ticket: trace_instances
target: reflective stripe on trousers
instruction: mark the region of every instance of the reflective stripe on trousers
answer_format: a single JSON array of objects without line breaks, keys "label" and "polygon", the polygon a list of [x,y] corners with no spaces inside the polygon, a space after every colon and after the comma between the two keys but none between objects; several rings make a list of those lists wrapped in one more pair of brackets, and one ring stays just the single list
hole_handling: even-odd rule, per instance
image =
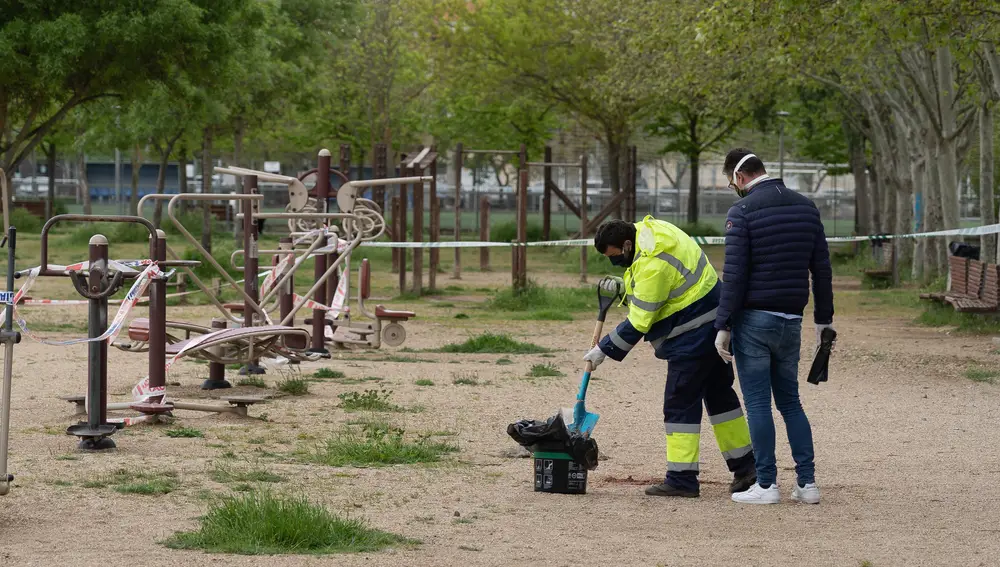
[{"label": "reflective stripe on trousers", "polygon": [[752,452],[752,447],[747,423],[741,408],[718,414],[709,416],[719,448],[726,460],[738,459]]},{"label": "reflective stripe on trousers", "polygon": [[667,472],[699,471],[700,431],[701,424],[665,423],[666,435]]},{"label": "reflective stripe on trousers", "polygon": [[630,303],[646,311],[653,312],[657,311],[665,305],[671,300],[681,296],[689,289],[699,282],[708,263],[707,257],[702,250],[695,272],[689,271],[678,258],[665,252],[658,253],[655,257],[664,261],[676,269],[677,269],[684,279],[682,284],[669,292],[667,299],[659,302],[648,302],[635,297],[633,293],[627,296]]}]

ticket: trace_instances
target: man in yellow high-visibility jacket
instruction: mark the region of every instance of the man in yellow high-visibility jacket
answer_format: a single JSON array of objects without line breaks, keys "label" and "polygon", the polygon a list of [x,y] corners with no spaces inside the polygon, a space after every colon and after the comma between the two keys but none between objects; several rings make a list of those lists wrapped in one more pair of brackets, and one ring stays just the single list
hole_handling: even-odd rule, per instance
[{"label": "man in yellow high-visibility jacket", "polygon": [[668,361],[664,400],[664,420],[666,432],[667,471],[664,483],[646,488],[646,495],[695,497],[699,495],[699,449],[703,402],[708,413],[718,445],[734,478],[730,487],[731,492],[744,491],[756,482],[755,463],[747,424],[733,386],[734,378],[732,367],[719,359],[714,345],[716,332],[714,326],[721,287],[717,274],[696,242],[676,226],[649,216],[634,224],[619,220],[604,222],[595,235],[595,247],[615,265],[625,267],[624,286],[629,309],[628,318],[608,334],[585,357],[595,369],[607,356],[620,362],[643,337],[653,346],[656,357]]}]

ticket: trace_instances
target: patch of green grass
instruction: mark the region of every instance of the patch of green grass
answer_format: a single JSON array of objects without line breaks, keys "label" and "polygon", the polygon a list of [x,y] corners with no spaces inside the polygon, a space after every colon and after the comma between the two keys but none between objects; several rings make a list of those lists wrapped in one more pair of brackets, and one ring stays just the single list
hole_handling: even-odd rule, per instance
[{"label": "patch of green grass", "polygon": [[463,313],[456,313],[458,314],[454,315],[454,319],[467,319],[471,318],[467,314]]},{"label": "patch of green grass", "polygon": [[961,332],[973,334],[1000,334],[1000,317],[988,314],[958,313],[949,305],[935,304],[929,305],[926,309],[915,321],[919,324],[934,327],[951,326],[955,327]]},{"label": "patch of green grass", "polygon": [[966,368],[964,375],[968,379],[975,382],[983,382],[993,384],[996,382],[996,378],[1000,376],[1000,372],[992,370],[975,367]]},{"label": "patch of green grass", "polygon": [[543,364],[534,364],[528,374],[531,377],[561,377],[566,375],[557,369],[553,363],[547,363]]},{"label": "patch of green grass", "polygon": [[62,480],[54,480],[49,483],[54,486],[67,487],[71,486],[74,484],[70,481]]},{"label": "patch of green grass", "polygon": [[66,461],[74,461],[79,460],[79,457],[69,454],[64,454],[55,457],[55,460]]},{"label": "patch of green grass", "polygon": [[414,381],[415,385],[422,386],[433,386],[434,384],[433,380],[423,378],[422,379],[418,379]]},{"label": "patch of green grass", "polygon": [[286,379],[277,383],[277,389],[282,392],[292,395],[299,396],[309,394],[308,382],[303,379]]},{"label": "patch of green grass", "polygon": [[452,373],[452,383],[455,385],[462,385],[475,386],[480,385],[478,378],[478,374],[474,372],[461,372],[457,373]]},{"label": "patch of green grass", "polygon": [[384,389],[379,390],[369,389],[362,392],[348,392],[337,395],[341,401],[340,407],[347,411],[403,412],[407,410],[406,409],[391,402],[392,391]]},{"label": "patch of green grass", "polygon": [[110,473],[84,483],[83,488],[103,488],[110,487],[117,492],[125,494],[158,495],[166,494],[175,490],[179,484],[176,471],[139,471],[121,468]]},{"label": "patch of green grass", "polygon": [[515,312],[536,311],[562,312],[569,311],[579,311],[591,309],[595,306],[593,287],[579,287],[571,288],[542,286],[530,280],[524,290],[516,291],[513,287],[497,291],[487,302],[486,307],[492,311],[508,311]]},{"label": "patch of green grass", "polygon": [[451,308],[455,307],[455,303],[445,302],[441,302],[439,303],[435,303],[431,304],[435,307],[442,308]]},{"label": "patch of green grass", "polygon": [[446,443],[432,441],[426,437],[415,440],[407,439],[404,430],[384,422],[366,422],[361,425],[360,431],[356,428],[346,428],[323,443],[314,451],[307,454],[306,459],[313,462],[334,466],[378,466],[398,464],[431,463],[439,461],[443,455],[458,451],[456,446]]},{"label": "patch of green grass", "polygon": [[534,354],[548,352],[550,350],[531,343],[517,341],[508,335],[487,332],[470,338],[463,343],[446,345],[437,350],[438,352],[453,353],[484,353],[507,354]]},{"label": "patch of green grass", "polygon": [[341,379],[345,377],[345,375],[343,372],[335,370],[328,368],[322,368],[313,373],[312,378],[329,379]]},{"label": "patch of green grass", "polygon": [[510,365],[514,364],[514,362],[508,358],[501,358],[496,361],[496,364],[501,366]]},{"label": "patch of green grass", "polygon": [[516,313],[510,318],[514,320],[531,320],[554,321],[573,321],[574,319],[570,313],[563,311],[551,309],[541,309],[543,310],[530,311],[523,313]]},{"label": "patch of green grass", "polygon": [[197,531],[176,533],[164,542],[168,547],[179,549],[200,549],[208,552],[252,555],[263,554],[315,554],[373,552],[395,545],[413,543],[399,536],[371,528],[361,519],[342,518],[320,505],[309,502],[304,496],[277,495],[270,492],[228,495],[210,506]]},{"label": "patch of green grass", "polygon": [[241,483],[252,482],[278,483],[287,480],[283,476],[273,473],[262,468],[251,467],[243,468],[225,464],[214,466],[210,474],[210,478],[216,482],[223,483],[243,482]]},{"label": "patch of green grass", "polygon": [[260,388],[267,388],[267,384],[263,379],[258,376],[250,376],[243,378],[239,379],[237,383],[238,386],[246,386]]},{"label": "patch of green grass", "polygon": [[172,438],[203,438],[204,434],[201,430],[189,427],[177,427],[163,431],[165,435]]}]

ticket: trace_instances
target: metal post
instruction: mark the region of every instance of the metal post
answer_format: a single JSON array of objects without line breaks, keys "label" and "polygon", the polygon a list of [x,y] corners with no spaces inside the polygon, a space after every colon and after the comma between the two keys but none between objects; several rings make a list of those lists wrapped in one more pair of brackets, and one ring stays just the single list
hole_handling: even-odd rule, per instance
[{"label": "metal post", "polygon": [[776,114],[778,116],[779,128],[779,178],[783,178],[784,164],[784,147],[783,140],[784,118],[790,115],[790,113],[786,111],[777,111]]},{"label": "metal post", "polygon": [[[407,224],[407,211],[408,205],[407,184],[400,184],[397,208],[398,216],[397,227],[399,232],[397,240],[400,242],[406,242]],[[399,263],[399,294],[405,294],[406,288],[407,250],[403,248],[398,249]],[[412,173],[407,167],[400,167],[401,177],[412,176]]]},{"label": "metal post", "polygon": [[[244,327],[250,327],[254,325],[254,305],[259,302],[258,274],[259,268],[258,239],[259,235],[257,225],[254,218],[254,204],[250,201],[244,201],[243,231],[245,256],[244,267],[244,291],[254,302],[244,299]],[[258,176],[249,175],[242,178],[242,193],[248,195],[258,193]],[[264,369],[260,366],[258,358],[248,361],[248,365],[241,369],[240,374],[264,374]]]},{"label": "metal post", "polygon": [[[284,321],[294,306],[294,274],[287,279],[278,292],[279,296],[279,312],[281,320]],[[292,237],[283,237],[279,239],[278,249],[282,250],[291,250],[293,241]],[[295,326],[294,318],[288,322],[288,326]],[[283,274],[276,274],[279,280]]]},{"label": "metal post", "polygon": [[[331,155],[329,150],[324,148],[318,154],[318,167],[316,187],[317,199],[317,208],[319,212],[327,212],[330,178]],[[325,354],[329,352],[325,347],[325,311],[320,309],[314,309],[312,315],[312,346],[308,352]],[[314,277],[319,281],[327,271],[326,256],[321,254],[315,257]],[[324,282],[317,286],[313,300],[322,301],[326,296],[326,283]]]},{"label": "metal post", "polygon": [[[458,243],[461,239],[461,216],[462,212],[461,201],[461,188],[463,161],[463,146],[460,142],[456,147],[455,153],[454,164],[455,169],[454,210],[455,217],[454,224],[454,236],[453,240]],[[461,248],[457,247],[454,250],[453,279],[461,279]]]},{"label": "metal post", "polygon": [[[115,427],[107,423],[107,341],[88,342],[88,358],[87,423],[68,428],[67,433],[80,436],[79,448],[85,450],[100,450],[113,448],[117,445],[109,436],[114,432]],[[101,297],[88,299],[88,338],[95,338],[103,334],[107,328],[107,297],[102,294],[109,282],[107,277],[108,269],[108,240],[104,235],[96,234],[89,240],[89,267],[88,292],[94,295],[101,294]]]},{"label": "metal post", "polygon": [[[350,170],[351,152],[351,148],[350,144],[341,144],[340,149],[340,155],[339,170],[349,179],[351,179]],[[339,277],[335,274],[328,280],[327,291],[325,302],[326,305],[331,305],[335,294],[339,284]],[[327,266],[331,266],[337,260],[338,255],[335,251],[327,255]],[[349,267],[345,265],[344,277],[350,277]]]},{"label": "metal post", "polygon": [[[421,181],[413,183],[413,242],[422,242],[423,234],[424,208],[424,183]],[[423,278],[423,266],[424,248],[413,248],[413,275],[412,292],[419,296],[422,294]],[[416,164],[412,171],[412,175],[417,176],[423,176],[423,170],[420,164]]]},{"label": "metal post", "polygon": [[[209,362],[209,378],[203,382],[202,389],[209,389],[207,390],[228,388],[232,386],[225,378],[225,365],[217,362]],[[223,318],[213,318],[211,321],[211,328],[215,330],[227,329],[227,320]]]},{"label": "metal post", "polygon": [[552,149],[549,145],[544,147],[544,157],[543,176],[543,200],[542,207],[543,213],[542,240],[550,240],[551,218],[551,194],[550,185],[552,182],[552,169],[548,164],[552,162]]},{"label": "metal post", "polygon": [[526,144],[521,144],[519,156],[519,169],[516,204],[517,208],[517,236],[518,244],[517,261],[517,278],[514,285],[516,289],[524,289],[526,285],[526,261],[527,221],[527,210],[528,160]]},{"label": "metal post", "polygon": [[[166,353],[166,304],[167,280],[164,276],[151,279],[149,290],[149,339],[148,372],[150,388],[166,388],[166,373],[165,369]],[[159,262],[166,261],[166,236],[164,231],[157,229],[156,233],[157,241],[155,245],[156,255],[153,259]],[[162,401],[162,398],[154,401]]]},{"label": "metal post", "polygon": [[115,163],[114,182],[115,196],[117,203],[117,209],[120,215],[122,211],[121,178],[121,158],[119,149],[115,147]]},{"label": "metal post", "polygon": [[[480,197],[479,212],[479,235],[480,241],[484,242],[489,241],[489,219],[490,205],[488,196],[484,195]],[[480,247],[480,268],[481,272],[487,272],[491,271],[489,263],[489,247]]]},{"label": "metal post", "polygon": [[[587,238],[588,232],[587,186],[588,168],[588,160],[586,155],[581,156],[581,175],[580,216],[580,232],[581,238]],[[587,279],[587,264],[588,246],[582,246],[580,253],[580,279],[581,283],[586,283]]]},{"label": "metal post", "polygon": [[[437,158],[435,158],[430,165],[430,228],[429,242],[438,242],[440,239],[440,200],[437,196],[437,188],[436,184],[437,174]],[[429,289],[432,291],[436,290],[436,278],[439,267],[440,259],[440,250],[437,248],[429,248]]]}]

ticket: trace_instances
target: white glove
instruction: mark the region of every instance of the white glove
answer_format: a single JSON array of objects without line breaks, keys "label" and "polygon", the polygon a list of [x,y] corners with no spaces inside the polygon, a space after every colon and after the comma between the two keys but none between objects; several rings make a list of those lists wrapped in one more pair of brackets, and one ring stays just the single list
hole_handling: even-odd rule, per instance
[{"label": "white glove", "polygon": [[715,346],[720,357],[728,364],[732,362],[733,356],[730,350],[731,332],[726,330],[719,330],[715,342]]},{"label": "white glove", "polygon": [[599,281],[598,285],[604,292],[602,295],[619,299],[624,295],[625,289],[624,279],[614,276],[606,276]]},{"label": "white glove", "polygon": [[[821,343],[821,338],[823,330],[828,328],[833,329],[833,324],[817,324],[816,327],[816,344],[817,348]],[[833,347],[831,347],[831,351],[836,344],[836,340],[834,340]]]},{"label": "white glove", "polygon": [[605,360],[606,356],[600,348],[599,346],[596,346],[590,350],[583,358],[585,361],[589,361],[591,364],[591,370],[595,370]]}]

